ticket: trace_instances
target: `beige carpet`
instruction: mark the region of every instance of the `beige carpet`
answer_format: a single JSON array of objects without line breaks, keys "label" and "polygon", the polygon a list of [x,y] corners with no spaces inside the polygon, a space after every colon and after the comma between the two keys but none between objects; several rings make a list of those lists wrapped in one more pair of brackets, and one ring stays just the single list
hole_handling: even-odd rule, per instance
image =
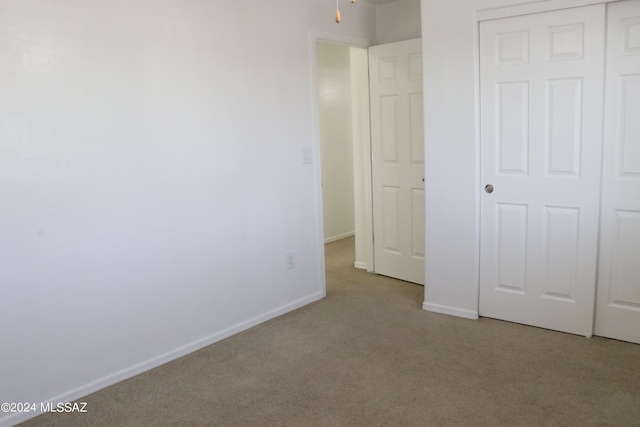
[{"label": "beige carpet", "polygon": [[87,397],[88,414],[46,414],[23,425],[70,426],[141,426],[184,425],[205,426],[627,426],[640,426],[640,345],[599,338],[591,339],[488,319],[472,321],[421,311],[424,288],[353,269],[353,238],[327,244],[328,298]]}]

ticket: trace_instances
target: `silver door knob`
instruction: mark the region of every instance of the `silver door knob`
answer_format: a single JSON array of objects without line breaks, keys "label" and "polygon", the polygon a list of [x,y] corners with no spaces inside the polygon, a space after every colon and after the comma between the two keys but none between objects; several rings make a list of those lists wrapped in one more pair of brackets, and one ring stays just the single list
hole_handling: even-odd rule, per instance
[{"label": "silver door knob", "polygon": [[486,193],[490,193],[489,194],[493,192],[494,191],[494,187],[490,184],[487,184],[485,187],[485,189]]}]

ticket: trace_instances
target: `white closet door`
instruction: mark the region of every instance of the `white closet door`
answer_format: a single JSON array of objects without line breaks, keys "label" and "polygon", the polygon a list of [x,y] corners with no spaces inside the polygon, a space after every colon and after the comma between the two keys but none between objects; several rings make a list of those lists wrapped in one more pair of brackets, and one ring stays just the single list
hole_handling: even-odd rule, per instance
[{"label": "white closet door", "polygon": [[424,285],[425,265],[425,216],[423,102],[421,39],[410,40],[371,47],[369,51],[371,111],[373,215],[374,229],[374,269],[376,273]]},{"label": "white closet door", "polygon": [[[481,247],[480,315],[588,336],[593,333],[593,312],[595,293],[600,203],[605,5],[590,6],[482,22],[480,26],[481,126]],[[485,192],[485,185],[492,185],[493,193]]]},{"label": "white closet door", "polygon": [[601,241],[595,334],[640,343],[640,0],[611,3],[608,12],[605,136],[603,160],[603,184]]}]

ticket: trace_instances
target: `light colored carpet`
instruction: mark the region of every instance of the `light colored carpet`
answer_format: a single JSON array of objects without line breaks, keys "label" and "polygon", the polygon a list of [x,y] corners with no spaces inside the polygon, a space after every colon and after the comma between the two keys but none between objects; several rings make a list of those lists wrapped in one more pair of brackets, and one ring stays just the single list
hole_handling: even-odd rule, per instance
[{"label": "light colored carpet", "polygon": [[353,268],[353,238],[327,244],[327,298],[82,399],[88,403],[88,414],[47,414],[26,422],[24,426],[162,426],[166,425],[231,426],[640,426],[640,345],[599,338],[590,339],[490,319],[466,320],[422,311],[423,287],[371,274]]}]

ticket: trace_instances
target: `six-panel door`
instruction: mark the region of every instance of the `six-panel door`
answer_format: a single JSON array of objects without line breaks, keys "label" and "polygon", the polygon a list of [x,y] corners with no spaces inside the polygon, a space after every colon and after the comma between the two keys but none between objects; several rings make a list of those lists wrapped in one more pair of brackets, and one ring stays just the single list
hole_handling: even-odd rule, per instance
[{"label": "six-panel door", "polygon": [[369,48],[371,112],[373,219],[374,225],[374,269],[376,273],[424,285],[425,267],[425,236],[424,151],[422,68],[421,39],[405,41],[376,46]]},{"label": "six-panel door", "polygon": [[[481,218],[480,315],[589,336],[593,329],[593,311],[595,291],[600,200],[605,5],[584,7],[488,21],[480,23],[481,129]],[[493,185],[493,193],[484,192],[484,185]]]},{"label": "six-panel door", "polygon": [[604,134],[602,216],[599,271],[595,334],[640,343],[640,0],[611,3],[608,10],[607,40],[605,130]]}]

